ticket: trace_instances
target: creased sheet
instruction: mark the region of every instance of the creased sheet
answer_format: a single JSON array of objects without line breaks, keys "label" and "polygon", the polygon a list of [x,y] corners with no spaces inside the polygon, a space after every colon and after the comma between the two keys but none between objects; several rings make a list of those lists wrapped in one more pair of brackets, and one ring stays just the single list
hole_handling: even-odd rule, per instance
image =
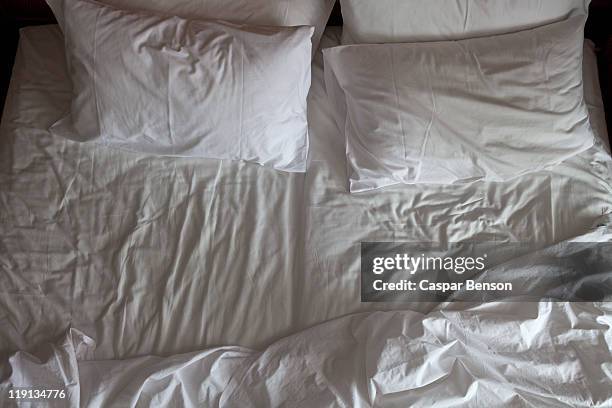
[{"label": "creased sheet", "polygon": [[[551,243],[580,235],[601,222],[601,216],[612,213],[611,160],[601,144],[555,168],[508,183],[476,183],[465,186],[431,186],[392,188],[352,197],[347,191],[344,146],[332,119],[323,83],[321,54],[316,57],[308,109],[311,140],[310,166],[307,174],[291,175],[238,162],[165,158],[120,152],[52,137],[47,130],[68,108],[71,90],[63,62],[62,38],[56,26],[24,29],[0,133],[0,354],[5,358],[19,350],[37,353],[41,345],[58,340],[74,327],[97,342],[86,360],[113,360],[150,355],[168,356],[229,345],[261,350],[279,339],[329,320],[355,313],[380,310],[407,309],[425,313],[435,308],[435,304],[364,304],[359,301],[359,242],[364,241],[457,241],[467,239]],[[601,100],[589,93],[591,119],[605,139]],[[325,47],[339,44],[339,30],[331,30],[324,39]]]},{"label": "creased sheet", "polygon": [[483,407],[550,407],[569,406],[576,407],[607,406],[612,403],[612,310],[607,304],[567,303],[497,303],[476,306],[463,310],[439,310],[426,315],[408,311],[361,313],[330,321],[277,341],[261,351],[232,347],[222,347],[164,358],[151,356],[124,360],[79,360],[78,348],[90,347],[91,340],[72,328],[61,343],[53,348],[57,352],[45,360],[20,352],[10,359],[14,375],[0,387],[43,385],[59,387],[66,378],[76,378],[76,383],[67,383],[70,406],[104,406],[259,407],[263,406],[320,407]]}]

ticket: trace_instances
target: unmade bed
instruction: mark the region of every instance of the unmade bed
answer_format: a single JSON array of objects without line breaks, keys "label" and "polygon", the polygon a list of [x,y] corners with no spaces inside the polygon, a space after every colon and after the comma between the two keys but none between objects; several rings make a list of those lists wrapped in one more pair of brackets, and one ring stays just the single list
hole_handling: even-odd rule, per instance
[{"label": "unmade bed", "polygon": [[[68,108],[72,90],[64,62],[62,34],[57,25],[23,29],[1,127],[0,148],[0,351],[5,358],[3,374],[22,387],[42,379],[68,388],[72,402],[95,406],[179,406],[190,403],[207,406],[427,406],[431,405],[604,406],[612,403],[612,311],[607,303],[490,303],[485,305],[360,303],[360,242],[373,241],[457,242],[467,240],[532,243],[539,247],[586,236],[608,241],[612,207],[612,169],[593,47],[587,40],[584,50],[585,98],[597,142],[592,148],[552,168],[501,183],[485,182],[443,186],[403,185],[356,194],[347,193],[344,143],[334,123],[325,89],[322,53],[315,53],[308,106],[310,147],[308,172],[290,174],[243,162],[161,157],[78,143],[51,135],[47,130]],[[320,48],[339,45],[340,29],[327,28]],[[50,354],[42,345],[56,343]]]}]

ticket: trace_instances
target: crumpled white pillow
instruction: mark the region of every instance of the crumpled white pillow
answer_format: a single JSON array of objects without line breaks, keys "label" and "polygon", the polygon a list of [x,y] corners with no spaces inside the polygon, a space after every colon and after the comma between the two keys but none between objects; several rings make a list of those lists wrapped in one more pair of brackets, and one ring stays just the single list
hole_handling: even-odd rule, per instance
[{"label": "crumpled white pillow", "polygon": [[[187,19],[217,19],[239,24],[279,26],[315,26],[315,31],[312,38],[313,50],[317,48],[336,0],[102,0],[103,3],[121,9],[150,12],[154,12],[181,17]],[[55,12],[57,19],[62,24],[63,14]],[[58,0],[52,0],[48,3],[58,3]]]},{"label": "crumpled white pillow", "polygon": [[397,184],[435,183],[442,184],[480,180],[503,181],[531,172],[548,168],[591,147],[594,141],[583,96],[582,67],[584,16],[576,16],[565,21],[517,33],[468,40],[441,42],[349,45],[324,50],[327,91],[336,109],[335,119],[345,136],[350,192],[359,192]]},{"label": "crumpled white pillow", "polygon": [[308,150],[308,133],[306,100],[310,85],[312,27],[307,26],[290,28],[236,25],[218,21],[200,21],[121,10],[90,0],[47,0],[59,18],[65,38],[68,65],[74,89],[70,113],[51,127],[51,133],[80,141],[94,141],[113,147],[151,154],[239,160],[254,162],[288,172],[305,172]]}]

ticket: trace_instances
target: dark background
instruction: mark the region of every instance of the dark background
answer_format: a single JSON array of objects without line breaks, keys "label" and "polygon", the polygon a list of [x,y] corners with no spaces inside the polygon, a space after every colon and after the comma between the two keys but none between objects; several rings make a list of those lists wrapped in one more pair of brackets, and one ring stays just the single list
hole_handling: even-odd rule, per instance
[{"label": "dark background", "polygon": [[[0,113],[4,105],[4,101],[10,78],[19,35],[19,28],[30,25],[54,23],[53,15],[44,0],[0,0]],[[585,33],[586,37],[594,41],[597,47],[600,80],[604,102],[606,109],[606,117],[608,125],[608,134],[612,137],[612,0],[592,0]],[[337,3],[328,25],[341,25],[342,21],[339,4]]]}]

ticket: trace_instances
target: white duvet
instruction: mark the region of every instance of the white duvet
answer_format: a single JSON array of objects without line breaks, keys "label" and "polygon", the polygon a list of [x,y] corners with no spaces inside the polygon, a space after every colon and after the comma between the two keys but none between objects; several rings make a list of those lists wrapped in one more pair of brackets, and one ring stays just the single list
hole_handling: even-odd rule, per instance
[{"label": "white duvet", "polygon": [[122,360],[95,361],[85,359],[95,345],[92,339],[73,328],[58,345],[50,348],[48,360],[41,361],[26,353],[18,352],[10,361],[15,373],[10,379],[15,386],[38,384],[66,387],[71,406],[160,407],[353,407],[573,407],[610,406],[612,402],[612,310],[611,304],[559,303],[498,303],[481,305],[463,310],[445,310],[424,314],[408,311],[361,313],[333,320],[275,342],[261,351],[237,347],[221,347],[163,358],[151,356]]},{"label": "white duvet", "polygon": [[[315,60],[309,108],[311,154],[309,171],[305,174],[285,174],[253,165],[224,161],[166,158],[109,150],[52,137],[46,130],[69,107],[70,87],[62,61],[62,40],[57,26],[24,29],[2,124],[0,143],[0,353],[13,359],[3,367],[6,380],[13,365],[13,381],[35,384],[31,372],[49,379],[47,366],[61,367],[62,379],[75,396],[95,406],[104,401],[120,406],[181,405],[190,397],[195,405],[256,406],[274,405],[283,398],[294,398],[290,406],[406,406],[412,404],[448,406],[610,405],[610,315],[609,304],[494,303],[455,311],[431,311],[435,304],[364,304],[359,301],[359,242],[364,241],[456,241],[467,239],[552,243],[583,235],[597,225],[607,225],[612,212],[611,161],[604,147],[605,129],[591,46],[587,46],[586,93],[593,128],[602,140],[589,150],[552,169],[504,183],[475,183],[463,186],[400,186],[356,196],[347,193],[343,142],[335,128],[323,85],[321,55]],[[62,339],[55,358],[40,345]],[[324,47],[339,43],[337,30],[325,35]]]}]

